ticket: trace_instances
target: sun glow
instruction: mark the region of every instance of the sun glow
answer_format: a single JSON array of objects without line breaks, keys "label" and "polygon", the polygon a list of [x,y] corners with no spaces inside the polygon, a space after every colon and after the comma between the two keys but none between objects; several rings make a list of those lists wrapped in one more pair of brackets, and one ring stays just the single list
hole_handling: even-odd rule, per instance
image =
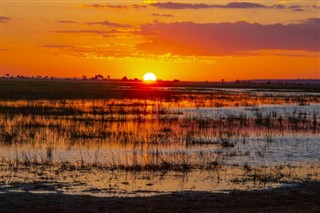
[{"label": "sun glow", "polygon": [[157,79],[156,75],[150,72],[146,73],[143,77],[143,80],[147,82],[153,82],[157,80]]}]

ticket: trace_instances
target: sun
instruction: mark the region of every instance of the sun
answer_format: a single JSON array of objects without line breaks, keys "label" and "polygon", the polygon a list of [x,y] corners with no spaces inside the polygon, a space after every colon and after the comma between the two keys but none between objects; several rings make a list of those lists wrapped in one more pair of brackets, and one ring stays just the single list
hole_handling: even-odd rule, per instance
[{"label": "sun", "polygon": [[153,82],[157,80],[157,78],[155,74],[154,73],[149,72],[145,74],[144,73],[143,79],[144,81],[149,82]]}]

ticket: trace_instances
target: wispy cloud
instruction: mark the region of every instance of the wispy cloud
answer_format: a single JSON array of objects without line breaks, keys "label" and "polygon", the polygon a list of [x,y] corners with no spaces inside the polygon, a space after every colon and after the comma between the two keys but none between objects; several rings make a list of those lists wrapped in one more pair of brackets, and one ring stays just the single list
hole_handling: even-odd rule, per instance
[{"label": "wispy cloud", "polygon": [[214,8],[223,9],[290,9],[296,11],[302,11],[302,5],[294,5],[290,6],[281,4],[267,5],[262,4],[258,3],[248,2],[232,2],[225,4],[218,4],[196,3],[191,3],[171,2],[156,2],[148,5],[144,4],[129,4],[127,5],[123,4],[119,5],[115,4],[84,4],[83,7],[92,8],[100,8],[119,9],[123,10],[124,9],[138,9],[155,8],[172,10],[193,9],[210,9]]},{"label": "wispy cloud", "polygon": [[[319,27],[320,24],[320,18],[308,18],[310,19],[302,20],[302,23],[309,24],[319,25],[317,26]],[[320,29],[318,27],[318,30]],[[320,32],[317,32],[319,33],[320,33]]]},{"label": "wispy cloud", "polygon": [[130,9],[142,9],[147,8],[147,5],[137,4],[133,4],[125,5],[121,4],[117,5],[113,4],[84,4],[81,6],[88,8],[102,8],[119,9],[123,10]]},{"label": "wispy cloud", "polygon": [[132,26],[128,24],[124,24],[116,23],[105,20],[106,21],[98,22],[86,22],[86,24],[91,25],[100,25],[112,27],[121,28],[128,28]]},{"label": "wispy cloud", "polygon": [[320,19],[315,18],[306,20],[299,24],[291,24],[287,25],[277,24],[270,25],[252,24],[246,22],[226,23],[217,23],[199,24],[191,22],[176,22],[167,24],[158,22],[156,23],[143,25],[137,33],[147,37],[150,41],[137,45],[138,50],[152,53],[163,54],[169,52],[180,55],[229,55],[242,54],[247,51],[251,51],[267,49],[272,50],[293,50],[320,51],[320,33],[319,29]]},{"label": "wispy cloud", "polygon": [[44,44],[46,45],[42,45],[41,47],[48,48],[61,49],[68,48],[72,48],[75,46],[69,45],[60,45],[48,44]]},{"label": "wispy cloud", "polygon": [[11,19],[12,18],[0,16],[0,23],[8,23]]},{"label": "wispy cloud", "polygon": [[55,22],[58,22],[56,23],[67,24],[75,24],[79,22],[68,20],[59,20]]},{"label": "wispy cloud", "polygon": [[118,31],[113,29],[113,30],[108,31],[98,30],[64,30],[56,31],[54,32],[59,33],[74,34],[72,33],[77,34],[93,34],[102,35],[115,34],[120,32]]},{"label": "wispy cloud", "polygon": [[164,9],[202,9],[211,8],[211,5],[202,3],[200,4],[181,3],[174,2],[157,2],[159,3],[155,3],[151,4],[151,6]]},{"label": "wispy cloud", "polygon": [[156,54],[148,54],[141,52],[137,52],[134,46],[128,48],[127,46],[117,43],[119,44],[97,45],[79,45],[75,46],[71,45],[49,44],[39,46],[50,51],[54,51],[58,55],[62,56],[66,56],[92,58],[101,58],[109,60],[128,61],[132,61],[136,62],[139,61],[143,62],[147,61],[149,62],[151,61],[167,63],[201,63],[214,64],[215,62],[212,58],[208,57],[202,57],[186,56],[182,57],[177,55],[173,55],[169,53],[163,54],[162,55]]},{"label": "wispy cloud", "polygon": [[301,5],[294,5],[287,7],[293,11],[295,11],[299,12],[304,11],[304,8],[303,10]]},{"label": "wispy cloud", "polygon": [[232,2],[224,5],[208,4],[201,3],[201,4],[182,3],[174,2],[160,2],[151,4],[153,6],[158,8],[167,9],[198,9],[217,8],[231,8],[235,9],[242,8],[267,8],[267,6],[260,4],[256,3],[244,2]]},{"label": "wispy cloud", "polygon": [[107,20],[103,21],[87,22],[80,22],[69,20],[59,20],[57,21],[56,22],[56,23],[63,24],[78,24],[95,25],[99,25],[112,27],[119,28],[128,28],[132,27],[131,25],[127,24],[123,24],[119,23],[111,22]]},{"label": "wispy cloud", "polygon": [[[247,8],[251,9],[252,8],[267,8],[269,7],[258,3],[242,2],[232,2],[225,5],[222,5],[221,8],[241,8],[239,9]],[[219,5],[215,5],[216,7],[220,7]]]},{"label": "wispy cloud", "polygon": [[292,10],[292,11],[299,12],[305,11],[303,9],[299,8],[295,8],[293,9]]},{"label": "wispy cloud", "polygon": [[39,46],[48,50],[56,52],[57,55],[66,56],[80,57],[93,58],[115,58],[130,57],[132,54],[132,50],[129,48],[124,48],[120,45],[118,44],[106,45],[78,45],[72,46],[74,45],[54,44],[47,44]]},{"label": "wispy cloud", "polygon": [[153,16],[160,17],[173,17],[173,15],[171,14],[163,14],[155,13],[150,14]]}]

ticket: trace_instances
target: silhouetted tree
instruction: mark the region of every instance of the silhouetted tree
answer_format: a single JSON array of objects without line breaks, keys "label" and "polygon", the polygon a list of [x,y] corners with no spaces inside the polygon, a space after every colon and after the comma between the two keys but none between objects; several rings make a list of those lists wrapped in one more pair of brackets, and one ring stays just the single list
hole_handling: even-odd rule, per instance
[{"label": "silhouetted tree", "polygon": [[122,81],[128,81],[128,79],[125,75],[122,79]]},{"label": "silhouetted tree", "polygon": [[97,74],[97,76],[96,74],[94,78],[97,80],[102,80],[103,79],[103,75],[99,74]]}]

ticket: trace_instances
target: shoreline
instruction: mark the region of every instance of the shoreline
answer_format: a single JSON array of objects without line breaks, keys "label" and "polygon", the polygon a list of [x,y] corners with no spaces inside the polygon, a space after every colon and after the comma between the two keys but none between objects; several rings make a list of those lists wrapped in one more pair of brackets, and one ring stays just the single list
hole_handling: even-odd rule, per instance
[{"label": "shoreline", "polygon": [[274,189],[247,191],[242,191],[236,190],[229,193],[191,192],[190,191],[176,192],[168,194],[143,197],[110,197],[109,198],[80,195],[46,194],[18,193],[8,193],[0,194],[0,212],[6,213],[9,212],[126,212],[130,211],[139,212],[232,212],[320,212],[320,196],[318,196],[320,192],[320,182],[303,182],[292,186],[287,186]]}]

